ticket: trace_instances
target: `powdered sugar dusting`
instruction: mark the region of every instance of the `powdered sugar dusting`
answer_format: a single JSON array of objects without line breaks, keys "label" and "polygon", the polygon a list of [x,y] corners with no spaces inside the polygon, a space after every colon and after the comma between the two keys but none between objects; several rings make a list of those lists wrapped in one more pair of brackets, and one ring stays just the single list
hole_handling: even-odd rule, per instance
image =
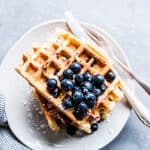
[{"label": "powdered sugar dusting", "polygon": [[[41,134],[41,136],[47,137],[45,138],[49,141],[50,141],[53,146],[58,147],[64,147],[66,142],[70,141],[72,138],[67,134],[65,130],[63,130],[59,133],[55,133],[50,130],[47,123],[46,119],[45,119],[43,111],[40,108],[40,106],[37,100],[33,97],[31,93],[32,89],[29,87],[26,89],[25,89],[27,97],[28,98],[24,98],[28,100],[28,101],[23,102],[23,104],[27,112],[27,117],[29,118],[28,120],[30,121],[32,128],[28,131],[33,133],[36,132],[37,132]],[[34,131],[35,130],[37,131]]]},{"label": "powdered sugar dusting", "polygon": [[113,134],[113,130],[112,129],[108,131],[109,134]]}]

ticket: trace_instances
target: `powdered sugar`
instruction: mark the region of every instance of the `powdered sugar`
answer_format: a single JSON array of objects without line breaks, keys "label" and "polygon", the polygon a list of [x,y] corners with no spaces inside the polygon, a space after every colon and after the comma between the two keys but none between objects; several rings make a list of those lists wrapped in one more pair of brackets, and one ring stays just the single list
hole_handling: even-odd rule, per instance
[{"label": "powdered sugar", "polygon": [[[66,143],[66,140],[70,140],[70,136],[66,134],[66,132],[67,131],[63,130],[59,133],[55,133],[50,130],[47,123],[42,110],[41,111],[40,106],[37,100],[35,100],[35,99],[31,93],[32,89],[30,87],[26,89],[26,92],[28,97],[26,98],[25,99],[29,100],[24,102],[23,103],[23,104],[27,112],[27,117],[33,128],[32,128],[27,132],[33,132],[33,134],[35,129],[36,131],[34,132],[37,132],[41,134],[42,136],[47,137],[49,138],[47,139],[51,139],[50,141],[52,142],[53,146],[58,147],[64,147],[64,143]],[[65,138],[65,142],[64,140]]]}]

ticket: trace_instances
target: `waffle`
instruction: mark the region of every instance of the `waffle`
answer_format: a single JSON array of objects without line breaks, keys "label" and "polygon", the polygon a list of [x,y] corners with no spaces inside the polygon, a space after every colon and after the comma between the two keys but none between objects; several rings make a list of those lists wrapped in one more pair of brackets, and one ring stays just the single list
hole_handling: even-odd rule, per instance
[{"label": "waffle", "polygon": [[60,129],[59,125],[57,124],[57,120],[56,122],[55,116],[57,112],[54,106],[52,106],[49,102],[48,104],[47,100],[35,91],[32,91],[32,95],[35,99],[36,100],[39,102],[41,110],[42,110],[47,121],[49,128],[53,131],[58,132]]},{"label": "waffle", "polygon": [[59,78],[60,78],[64,70],[70,67],[71,63],[77,61],[82,67],[80,73],[83,73],[87,71],[94,75],[99,74],[105,76],[107,72],[114,71],[107,57],[103,53],[101,48],[98,49],[87,43],[78,39],[68,32],[62,31],[56,34],[56,39],[49,42],[38,44],[33,44],[33,54],[24,53],[22,57],[22,64],[16,67],[16,71],[28,81],[30,85],[34,87],[39,94],[43,97],[57,109],[57,111],[62,113],[69,118],[72,122],[77,128],[91,134],[91,124],[107,117],[110,113],[113,105],[122,98],[123,94],[122,95],[121,83],[120,79],[116,73],[116,78],[111,82],[109,82],[105,79],[104,83],[107,88],[103,94],[99,96],[95,107],[89,110],[87,115],[81,120],[77,120],[73,114],[73,109],[64,109],[62,106],[62,101],[66,95],[71,95],[70,91],[68,92],[62,92],[58,98],[54,98],[47,90],[47,80],[50,78],[54,78],[58,81],[58,86],[60,86],[60,82]]},{"label": "waffle", "polygon": [[33,90],[32,93],[32,95],[35,99],[36,100],[39,102],[41,110],[42,110],[47,121],[49,127],[52,131],[56,132],[61,131],[59,130],[63,127],[62,126],[64,127],[71,123],[71,120],[65,116],[60,112],[50,103],[35,90]]}]

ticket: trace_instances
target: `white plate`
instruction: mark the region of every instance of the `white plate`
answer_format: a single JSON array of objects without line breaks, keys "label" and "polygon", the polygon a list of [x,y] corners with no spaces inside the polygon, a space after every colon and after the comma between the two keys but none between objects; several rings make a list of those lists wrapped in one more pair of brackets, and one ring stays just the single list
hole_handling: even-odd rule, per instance
[{"label": "white plate", "polygon": [[[42,114],[39,111],[39,106],[35,100],[34,102],[30,92],[31,91],[29,86],[26,81],[15,72],[14,69],[15,66],[20,63],[20,57],[22,53],[27,50],[31,51],[31,44],[34,42],[39,42],[44,41],[50,37],[53,33],[57,27],[60,28],[67,29],[65,22],[62,20],[58,20],[56,21],[43,23],[33,28],[22,36],[13,47],[12,47],[3,61],[0,68],[0,82],[3,87],[3,92],[5,93],[6,101],[6,112],[10,128],[19,140],[23,143],[29,147],[33,149],[46,150],[51,149],[55,150],[56,149],[69,150],[69,149],[73,150],[80,149],[92,149],[92,150],[104,147],[106,145],[114,139],[120,132],[124,126],[128,119],[130,113],[130,109],[124,99],[122,102],[118,103],[115,109],[110,117],[108,121],[105,121],[99,124],[99,130],[91,135],[86,136],[82,137],[72,137],[67,135],[63,133],[56,135],[54,133],[50,132],[47,126],[46,122],[43,118]],[[118,44],[112,40],[112,38],[101,29],[94,26],[90,26],[108,40],[110,46],[114,49],[118,50]],[[121,54],[119,50],[118,53],[123,61],[125,58]],[[85,24],[87,26],[91,25]]]}]

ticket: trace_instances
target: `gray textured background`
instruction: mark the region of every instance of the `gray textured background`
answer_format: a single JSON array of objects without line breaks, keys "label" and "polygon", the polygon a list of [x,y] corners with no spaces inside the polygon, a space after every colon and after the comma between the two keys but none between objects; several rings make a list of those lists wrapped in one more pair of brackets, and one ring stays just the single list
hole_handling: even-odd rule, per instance
[{"label": "gray textured background", "polygon": [[[67,10],[71,10],[80,20],[85,21],[89,23],[95,24],[103,28],[115,38],[125,50],[128,57],[135,72],[143,78],[150,83],[150,0],[84,0],[21,0],[0,0],[0,63],[9,49],[19,37],[29,29],[34,26],[44,21],[55,19],[64,18],[63,13]],[[136,115],[132,112],[130,117],[126,125],[118,137],[110,144],[103,149],[106,150],[127,150],[146,150],[150,149],[150,132],[149,128],[145,127],[136,117]],[[142,100],[150,106],[150,103],[148,104],[148,99],[149,97],[141,93],[138,87],[136,91]]]}]

